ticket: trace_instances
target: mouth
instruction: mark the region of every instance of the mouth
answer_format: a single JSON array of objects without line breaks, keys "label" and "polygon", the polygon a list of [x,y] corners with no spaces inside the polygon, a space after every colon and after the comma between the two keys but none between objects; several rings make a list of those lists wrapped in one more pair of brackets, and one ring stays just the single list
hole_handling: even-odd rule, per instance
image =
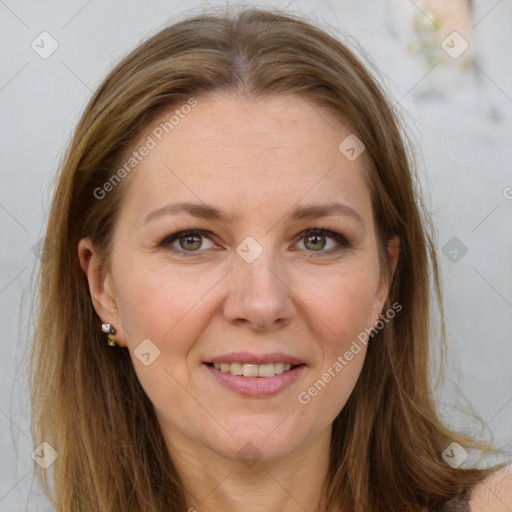
[{"label": "mouth", "polygon": [[305,364],[293,364],[280,362],[260,364],[237,362],[231,362],[215,363],[211,362],[206,365],[224,373],[228,373],[235,376],[240,376],[248,378],[271,378],[284,373],[291,371],[300,366],[305,366]]},{"label": "mouth", "polygon": [[226,390],[245,397],[258,398],[266,398],[283,392],[294,385],[306,371],[308,366],[304,363],[296,364],[279,362],[258,364],[254,363],[232,362],[209,362],[202,364],[212,379],[212,384],[215,390],[217,385]]}]

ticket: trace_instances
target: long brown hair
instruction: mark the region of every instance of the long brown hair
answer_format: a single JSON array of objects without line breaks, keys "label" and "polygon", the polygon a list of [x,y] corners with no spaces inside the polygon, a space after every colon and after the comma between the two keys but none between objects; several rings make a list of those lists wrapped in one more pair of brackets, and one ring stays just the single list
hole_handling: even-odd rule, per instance
[{"label": "long brown hair", "polygon": [[333,423],[329,470],[324,486],[328,511],[334,503],[351,512],[415,511],[441,505],[455,496],[467,494],[475,484],[505,464],[489,469],[452,468],[441,455],[452,441],[483,454],[494,451],[490,445],[444,426],[433,399],[429,345],[432,334],[430,305],[435,299],[440,312],[440,339],[447,350],[440,280],[432,227],[422,201],[417,177],[394,109],[366,67],[340,40],[297,16],[255,9],[193,15],[164,28],[125,57],[108,75],[86,107],[61,165],[51,206],[38,282],[37,314],[31,357],[33,432],[36,444],[46,440],[59,454],[49,471],[38,468],[45,491],[58,511],[145,512],[186,510],[186,493],[167,450],[150,401],[141,388],[126,349],[107,347],[78,258],[77,241],[90,235],[108,265],[111,238],[122,199],[130,182],[129,175],[114,185],[105,199],[98,198],[98,188],[113,179],[141,134],[161,112],[212,92],[225,92],[255,99],[284,94],[299,94],[319,110],[326,109],[343,120],[366,146],[366,156],[373,164],[368,180],[383,270],[387,268],[385,244],[394,234],[400,238],[400,256],[385,309],[398,302],[404,309],[377,334],[369,346],[362,372],[348,401]]}]

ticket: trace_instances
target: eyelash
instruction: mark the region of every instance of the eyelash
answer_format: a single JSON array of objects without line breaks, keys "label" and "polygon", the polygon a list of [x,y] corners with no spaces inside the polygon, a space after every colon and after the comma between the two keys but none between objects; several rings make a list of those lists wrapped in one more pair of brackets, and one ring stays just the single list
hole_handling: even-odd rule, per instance
[{"label": "eyelash", "polygon": [[[338,252],[343,249],[350,248],[351,244],[340,234],[324,226],[317,228],[308,228],[296,236],[296,243],[309,235],[315,235],[326,236],[333,239],[339,243],[342,246],[337,248],[332,248],[326,251],[306,251],[315,256],[331,255]],[[158,245],[160,247],[165,247],[178,254],[188,257],[194,256],[198,253],[205,252],[200,250],[192,251],[186,251],[169,246],[175,241],[188,236],[201,236],[211,239],[212,232],[206,230],[190,228],[176,232],[164,238]]]}]

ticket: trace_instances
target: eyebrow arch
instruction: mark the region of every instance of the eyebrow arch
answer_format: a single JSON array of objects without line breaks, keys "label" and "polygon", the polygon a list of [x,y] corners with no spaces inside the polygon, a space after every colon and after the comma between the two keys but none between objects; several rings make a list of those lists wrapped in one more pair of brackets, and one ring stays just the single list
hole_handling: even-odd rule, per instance
[{"label": "eyebrow arch", "polygon": [[[195,217],[209,220],[228,221],[232,220],[234,216],[229,216],[224,212],[210,205],[204,204],[185,202],[167,205],[151,212],[143,219],[143,225],[155,218],[165,215],[185,213]],[[312,219],[340,214],[353,218],[365,229],[365,223],[362,216],[355,210],[346,204],[335,202],[325,204],[311,205],[298,208],[287,215],[290,220],[294,221],[306,219]]]}]

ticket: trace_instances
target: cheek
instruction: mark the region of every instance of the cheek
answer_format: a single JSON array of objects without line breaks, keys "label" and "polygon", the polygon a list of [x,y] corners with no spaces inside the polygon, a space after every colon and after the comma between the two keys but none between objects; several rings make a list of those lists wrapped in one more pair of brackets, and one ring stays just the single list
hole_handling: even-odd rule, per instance
[{"label": "cheek", "polygon": [[146,338],[152,339],[163,351],[168,341],[172,340],[173,353],[185,350],[187,341],[194,339],[194,333],[201,331],[202,306],[208,303],[208,295],[220,282],[217,273],[210,271],[198,274],[191,264],[189,268],[171,269],[168,265],[154,266],[135,259],[127,261],[122,272],[120,271],[117,277],[118,286],[116,286],[120,318],[127,337],[127,344],[132,348]]},{"label": "cheek", "polygon": [[[209,319],[203,307],[208,303],[207,294],[219,279],[206,274],[199,276],[191,268],[173,272],[168,266],[153,266],[134,259],[130,262],[126,261],[123,269],[118,271],[118,283],[117,290],[120,320],[126,335],[126,341],[138,379],[146,393],[157,409],[165,410],[168,403],[172,401],[177,410],[183,410],[189,406],[189,396],[182,390],[188,386],[191,375],[187,364],[190,351],[199,337]],[[148,365],[141,364],[137,354],[142,352],[138,348],[147,338],[156,345],[158,356]],[[153,349],[151,344],[149,350],[153,360]]]},{"label": "cheek", "polygon": [[303,279],[305,295],[303,297],[308,317],[312,323],[310,330],[314,335],[317,345],[316,365],[312,369],[311,377],[297,398],[302,407],[301,414],[310,417],[322,417],[322,426],[331,423],[345,405],[353,390],[360,375],[366,354],[367,348],[368,332],[373,320],[374,304],[377,288],[377,274],[368,273],[368,265],[349,265],[338,272],[330,272],[328,276],[309,276],[307,280]]},{"label": "cheek", "polygon": [[310,275],[306,278],[302,277],[302,290],[304,302],[314,315],[308,316],[318,319],[318,324],[323,332],[322,343],[335,349],[342,348],[345,344],[349,344],[359,333],[372,324],[374,314],[376,296],[378,285],[378,274],[368,270],[371,266],[362,262],[355,265],[351,265],[322,275]]}]

